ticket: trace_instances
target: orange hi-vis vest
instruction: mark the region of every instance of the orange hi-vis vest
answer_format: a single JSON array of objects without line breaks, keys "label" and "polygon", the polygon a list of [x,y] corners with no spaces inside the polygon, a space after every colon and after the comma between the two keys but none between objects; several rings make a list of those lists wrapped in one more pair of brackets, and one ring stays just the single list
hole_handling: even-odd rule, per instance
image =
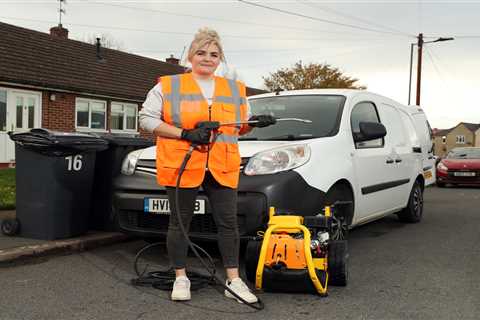
[{"label": "orange hi-vis vest", "polygon": [[[179,75],[161,77],[158,81],[162,84],[163,100],[163,107],[162,120],[171,125],[184,129],[193,129],[199,121],[218,121],[222,123],[238,122],[247,120],[246,90],[244,85],[239,82],[215,76],[215,87],[211,106],[209,106],[192,74],[188,73]],[[190,188],[197,187],[202,183],[205,175],[206,167],[221,185],[233,188],[238,187],[240,164],[241,160],[238,148],[238,135],[247,129],[247,125],[236,125],[234,126],[221,126],[218,131],[219,135],[215,141],[208,146],[207,150],[194,150],[181,179],[180,187]],[[161,137],[157,137],[157,180],[160,185],[167,186],[175,186],[182,162],[190,146],[190,141]]]}]

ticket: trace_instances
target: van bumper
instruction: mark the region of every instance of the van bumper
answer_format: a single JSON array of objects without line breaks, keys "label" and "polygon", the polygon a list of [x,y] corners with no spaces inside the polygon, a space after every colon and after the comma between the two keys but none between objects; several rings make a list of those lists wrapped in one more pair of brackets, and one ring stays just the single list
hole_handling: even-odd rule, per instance
[{"label": "van bumper", "polygon": [[[325,192],[309,186],[299,174],[293,170],[272,175],[252,176],[247,176],[242,173],[239,181],[237,211],[240,236],[242,240],[254,237],[259,230],[265,230],[268,219],[269,206],[274,206],[277,212],[286,211],[296,215],[315,215],[321,212],[325,197]],[[168,229],[169,216],[148,213],[144,212],[144,198],[166,197],[166,189],[157,184],[155,175],[142,172],[137,172],[131,176],[120,175],[114,182],[113,211],[117,218],[120,229],[126,233],[142,237],[165,237]],[[206,200],[206,213],[193,216],[189,234],[192,239],[215,240],[217,231],[211,212],[211,208],[205,195],[200,187],[198,198]]]}]

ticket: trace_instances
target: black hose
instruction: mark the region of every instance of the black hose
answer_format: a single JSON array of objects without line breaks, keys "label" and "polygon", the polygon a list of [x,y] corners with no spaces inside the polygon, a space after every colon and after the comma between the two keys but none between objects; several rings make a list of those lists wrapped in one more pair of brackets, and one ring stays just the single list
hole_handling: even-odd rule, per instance
[{"label": "black hose", "polygon": [[[180,167],[175,190],[175,205],[177,218],[179,226],[191,250],[199,260],[206,271],[208,272],[209,276],[204,275],[194,272],[187,272],[187,276],[191,281],[191,289],[196,290],[203,287],[217,283],[226,290],[243,303],[252,308],[258,310],[264,310],[264,303],[257,297],[258,301],[254,303],[250,303],[246,301],[225,285],[225,281],[217,275],[215,265],[210,255],[202,248],[191,241],[184,227],[180,212],[179,199],[179,194],[180,182],[186,166],[196,146],[193,143],[186,154]],[[154,246],[164,245],[163,241],[145,246],[137,253],[134,262],[134,269],[138,278],[130,280],[133,285],[146,286],[151,286],[158,289],[165,290],[171,290],[175,277],[175,273],[173,268],[163,271],[153,271],[145,275],[146,269],[142,271],[138,270],[138,261],[143,253]],[[208,264],[197,250],[197,249],[203,253],[208,259]],[[217,136],[215,136],[215,141]]]},{"label": "black hose", "polygon": [[[177,218],[181,230],[189,246],[201,263],[205,269],[217,282],[221,286],[239,300],[243,303],[252,308],[258,310],[263,310],[264,306],[263,302],[257,297],[258,301],[254,303],[250,303],[246,301],[225,285],[225,281],[223,281],[216,273],[215,267],[212,271],[207,264],[197,251],[196,247],[201,248],[194,244],[190,239],[187,232],[184,227],[182,222],[181,217],[179,206],[179,189],[181,178],[185,169],[186,165],[190,158],[192,153],[196,146],[192,144],[184,158],[180,168],[179,173],[177,180],[175,194],[175,203]],[[205,251],[202,249],[203,253]]]}]

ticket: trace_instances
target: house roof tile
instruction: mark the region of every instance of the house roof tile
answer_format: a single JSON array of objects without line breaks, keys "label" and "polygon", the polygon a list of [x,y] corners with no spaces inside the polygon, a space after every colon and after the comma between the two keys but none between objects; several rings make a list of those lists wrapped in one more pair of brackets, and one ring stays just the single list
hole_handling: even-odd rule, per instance
[{"label": "house roof tile", "polygon": [[[143,100],[149,89],[156,83],[158,76],[182,73],[184,69],[180,66],[116,50],[101,47],[101,53],[103,60],[98,59],[95,45],[69,39],[64,39],[53,37],[48,34],[0,22],[0,56],[0,81],[87,93],[98,95],[113,96],[126,99]],[[248,95],[265,92],[262,89],[247,88]]]}]

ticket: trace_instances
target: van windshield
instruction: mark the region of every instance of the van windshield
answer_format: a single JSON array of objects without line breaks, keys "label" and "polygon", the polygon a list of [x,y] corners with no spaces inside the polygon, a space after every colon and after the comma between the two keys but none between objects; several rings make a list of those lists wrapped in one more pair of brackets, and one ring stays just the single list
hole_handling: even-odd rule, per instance
[{"label": "van windshield", "polygon": [[311,120],[311,123],[306,123],[294,121],[280,121],[276,124],[265,128],[254,128],[250,133],[240,137],[240,140],[299,140],[331,136],[335,135],[338,131],[345,100],[345,96],[335,95],[299,95],[295,96],[277,96],[264,98],[250,99],[249,102],[252,115],[269,114],[279,118],[297,118]]}]

